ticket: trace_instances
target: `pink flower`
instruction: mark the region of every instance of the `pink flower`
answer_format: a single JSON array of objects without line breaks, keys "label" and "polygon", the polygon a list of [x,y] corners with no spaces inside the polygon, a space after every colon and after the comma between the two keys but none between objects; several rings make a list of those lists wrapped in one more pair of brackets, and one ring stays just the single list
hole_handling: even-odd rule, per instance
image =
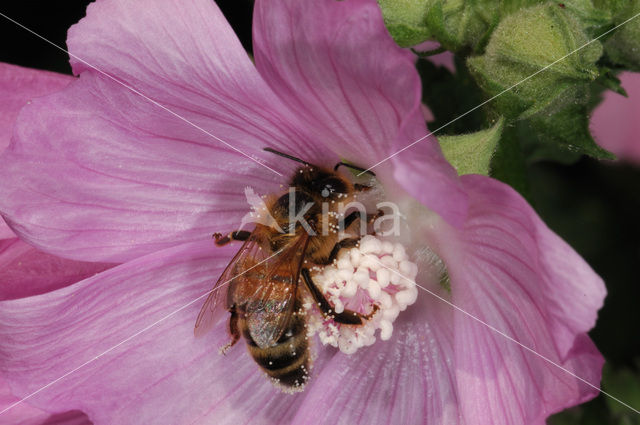
[{"label": "pink flower", "polygon": [[[369,167],[427,133],[420,109],[420,82],[410,54],[396,47],[387,33],[375,1],[257,0],[254,19],[254,67],[213,1],[195,0],[186,4],[163,0],[100,0],[89,7],[86,18],[68,32],[73,71],[81,77],[62,92],[35,101],[24,109],[14,132],[14,143],[0,160],[0,210],[20,236],[48,252],[74,259],[125,263],[78,283],[52,292],[0,303],[0,371],[18,398],[26,396],[73,370],[77,370],[27,400],[45,411],[82,410],[95,424],[280,423],[542,424],[549,414],[592,398],[598,391],[426,292],[396,320],[391,339],[346,355],[321,346],[307,390],[292,396],[275,391],[240,344],[221,357],[216,351],[229,340],[224,323],[201,339],[193,338],[193,324],[202,302],[192,302],[207,292],[239,246],[214,247],[210,233],[236,229],[247,210],[243,192],[247,185],[266,193],[278,193],[297,165],[261,150],[268,146],[328,167],[342,158]],[[521,197],[509,187],[481,175],[458,178],[432,137],[378,165],[374,170],[390,199],[401,205],[411,227],[410,250],[416,254],[427,246],[443,260],[450,278],[450,293],[431,277],[425,263],[416,282],[465,311],[598,387],[603,359],[586,334],[593,326],[606,291],[600,279],[571,248],[550,231]],[[276,174],[240,152],[247,153],[283,175]]]},{"label": "pink flower", "polygon": [[640,110],[640,73],[623,72],[620,76],[623,88],[627,91],[628,97],[623,96],[612,91],[606,91],[603,102],[595,109],[591,118],[591,128],[597,142],[604,148],[610,151],[623,160],[640,163],[640,124],[638,117]]},{"label": "pink flower", "polygon": [[[109,264],[84,262],[65,259],[42,252],[19,240],[0,217],[0,301],[24,298],[48,292],[64,287],[109,268]],[[12,65],[0,63],[0,144],[0,152],[9,145],[13,125],[20,109],[34,98],[55,92],[65,87],[73,81],[73,77],[42,71],[31,70]],[[0,423],[8,423],[25,425],[36,424],[48,424],[83,425],[89,423],[84,414],[80,412],[61,412],[54,415],[31,406],[26,403],[22,403],[4,414]],[[9,384],[0,377],[0,411],[20,400],[11,393]]]}]

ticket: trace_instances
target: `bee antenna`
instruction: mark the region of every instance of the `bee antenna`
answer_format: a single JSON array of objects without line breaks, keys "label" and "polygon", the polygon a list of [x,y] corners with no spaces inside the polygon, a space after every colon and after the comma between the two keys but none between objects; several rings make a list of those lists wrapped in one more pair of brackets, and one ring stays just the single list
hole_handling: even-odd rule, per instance
[{"label": "bee antenna", "polygon": [[375,173],[367,169],[343,162],[340,162],[335,165],[334,170],[335,171],[337,171],[340,166],[344,166],[348,168],[350,168],[356,171],[360,171],[360,172],[369,174],[374,177],[376,176]]},{"label": "bee antenna", "polygon": [[302,163],[308,166],[312,165],[311,164],[305,161],[293,156],[284,153],[268,147],[263,149],[263,150],[292,160],[298,162]]}]

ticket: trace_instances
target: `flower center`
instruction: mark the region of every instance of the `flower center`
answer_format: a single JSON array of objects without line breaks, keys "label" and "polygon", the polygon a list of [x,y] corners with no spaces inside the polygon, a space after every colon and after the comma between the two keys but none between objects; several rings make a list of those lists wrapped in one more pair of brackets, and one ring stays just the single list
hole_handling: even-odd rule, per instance
[{"label": "flower center", "polygon": [[335,313],[342,313],[345,309],[366,315],[372,313],[377,306],[375,314],[361,325],[349,325],[336,322],[329,316],[322,315],[316,304],[312,302],[304,303],[308,316],[307,330],[309,337],[317,333],[321,342],[325,345],[331,345],[348,354],[354,353],[358,348],[371,345],[376,341],[376,330],[380,330],[379,336],[381,340],[389,340],[393,331],[393,323],[400,313],[416,301],[418,292],[414,280],[418,271],[416,264],[410,261],[402,244],[382,240],[374,236],[368,235],[363,237],[357,247],[342,250],[334,264],[315,271],[313,278],[315,283],[335,309]]}]

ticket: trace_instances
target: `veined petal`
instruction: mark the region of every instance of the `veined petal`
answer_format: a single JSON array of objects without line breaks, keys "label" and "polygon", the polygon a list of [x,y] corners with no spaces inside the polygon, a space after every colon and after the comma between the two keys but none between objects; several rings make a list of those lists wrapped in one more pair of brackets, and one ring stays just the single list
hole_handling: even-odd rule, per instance
[{"label": "veined petal", "polygon": [[[295,116],[279,101],[259,74],[231,28],[215,3],[207,0],[193,0],[188,6],[169,0],[102,0],[89,5],[86,18],[69,30],[68,43],[70,51],[75,56],[70,59],[74,73],[96,72],[89,64],[125,83],[166,107],[180,114],[236,147],[268,161],[272,158],[259,150],[266,146],[271,146],[295,155],[310,154],[321,157],[325,150],[302,137],[300,127],[295,127]],[[209,136],[210,143],[218,147],[224,147]]]},{"label": "veined petal", "polygon": [[[9,145],[15,120],[21,108],[33,99],[62,89],[74,80],[71,76],[44,71],[30,69],[0,62],[0,153]],[[0,217],[0,240],[16,236]]]},{"label": "veined petal", "polygon": [[44,71],[31,69],[5,63],[0,63],[0,105],[0,152],[4,150],[9,144],[15,120],[21,108],[33,99],[61,90],[74,80],[73,76]]},{"label": "veined petal", "polygon": [[[414,66],[414,55],[400,48],[395,44],[385,28],[380,10],[375,1],[363,0],[336,1],[332,0],[258,0],[254,15],[254,47],[257,67],[274,90],[302,119],[306,126],[312,129],[316,142],[326,144],[341,157],[364,167],[370,167],[392,155],[399,149],[428,134],[421,112],[421,82]],[[434,137],[429,137],[407,153],[408,157],[419,156],[428,170],[429,185],[420,186],[425,198],[432,201],[430,207],[449,220],[452,210],[437,201],[444,192],[456,198],[457,188],[456,173],[444,159]],[[392,181],[393,175],[392,160],[379,165],[374,170],[383,180]]]},{"label": "veined petal", "polygon": [[[0,423],[4,424],[19,425],[92,425],[85,414],[79,411],[72,411],[54,414],[51,414],[31,406],[27,402],[23,402],[0,414]],[[8,384],[0,378],[0,411],[1,411],[21,400],[12,394]]]},{"label": "veined petal", "polygon": [[[210,237],[211,233],[232,231],[249,208],[242,192],[247,185],[256,185],[260,191],[275,192],[287,178],[274,173],[201,130],[206,131],[250,156],[266,158],[270,167],[289,172],[296,164],[261,150],[267,145],[290,153],[321,158],[326,148],[309,143],[294,127],[295,118],[265,84],[213,1],[195,0],[187,7],[172,1],[102,0],[88,6],[87,17],[68,31],[73,70],[82,77],[64,91],[37,100],[23,110],[18,120],[14,143],[0,161],[0,210],[20,236],[43,250],[69,258],[97,261],[124,261],[177,244]],[[196,125],[199,129],[166,111],[165,107]],[[117,82],[121,82],[148,97],[143,97]]]},{"label": "veined petal", "polygon": [[460,425],[464,423],[460,418],[453,362],[453,311],[446,305],[434,299],[412,306],[399,318],[390,341],[380,341],[351,355],[336,354],[314,384],[310,386],[308,395],[295,417],[294,424],[426,424]]},{"label": "veined petal", "polygon": [[640,110],[640,73],[623,72],[620,77],[623,87],[628,94],[628,98],[612,91],[607,91],[604,95],[604,100],[594,111],[590,122],[594,137],[601,146],[615,154],[621,159],[640,163],[640,123],[637,118]]},{"label": "veined petal", "polygon": [[[469,216],[461,230],[442,227],[434,233],[438,253],[445,262],[451,279],[452,303],[484,323],[458,311],[454,316],[455,354],[459,398],[464,419],[493,424],[542,423],[552,413],[594,397],[598,392],[603,359],[585,334],[592,328],[605,294],[603,282],[571,248],[545,226],[532,209],[513,189],[495,180],[481,176],[469,175],[461,179],[470,197]],[[550,362],[564,368],[595,386],[591,387]],[[514,339],[539,354],[532,353],[504,336]]]},{"label": "veined petal", "polygon": [[113,264],[103,263],[92,263],[69,260],[45,253],[16,238],[0,240],[0,300],[16,299],[40,294],[58,289],[80,281],[103,271],[113,266]]},{"label": "veined petal", "polygon": [[95,359],[29,399],[31,404],[45,410],[80,409],[96,424],[169,424],[200,423],[204,424],[283,423],[294,414],[303,393],[295,396],[281,393],[262,374],[241,341],[224,356],[218,355],[218,349],[229,341],[227,325],[222,322],[202,339],[193,336],[194,322],[206,295],[237,247],[220,248],[209,242],[197,242],[173,248],[134,260],[74,285],[43,295],[0,303],[0,369],[18,396],[23,397],[89,361]]}]

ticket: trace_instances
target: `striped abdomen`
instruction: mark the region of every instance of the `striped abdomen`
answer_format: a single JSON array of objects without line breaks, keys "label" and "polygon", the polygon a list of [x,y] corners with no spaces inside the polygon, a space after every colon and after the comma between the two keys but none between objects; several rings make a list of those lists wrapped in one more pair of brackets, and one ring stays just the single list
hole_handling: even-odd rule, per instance
[{"label": "striped abdomen", "polygon": [[308,342],[306,332],[305,317],[294,313],[291,317],[288,329],[283,334],[274,346],[261,348],[255,343],[250,334],[245,320],[239,319],[240,329],[246,340],[249,351],[256,362],[265,372],[279,384],[293,391],[301,391],[308,380],[309,376],[311,360],[310,359]]}]

